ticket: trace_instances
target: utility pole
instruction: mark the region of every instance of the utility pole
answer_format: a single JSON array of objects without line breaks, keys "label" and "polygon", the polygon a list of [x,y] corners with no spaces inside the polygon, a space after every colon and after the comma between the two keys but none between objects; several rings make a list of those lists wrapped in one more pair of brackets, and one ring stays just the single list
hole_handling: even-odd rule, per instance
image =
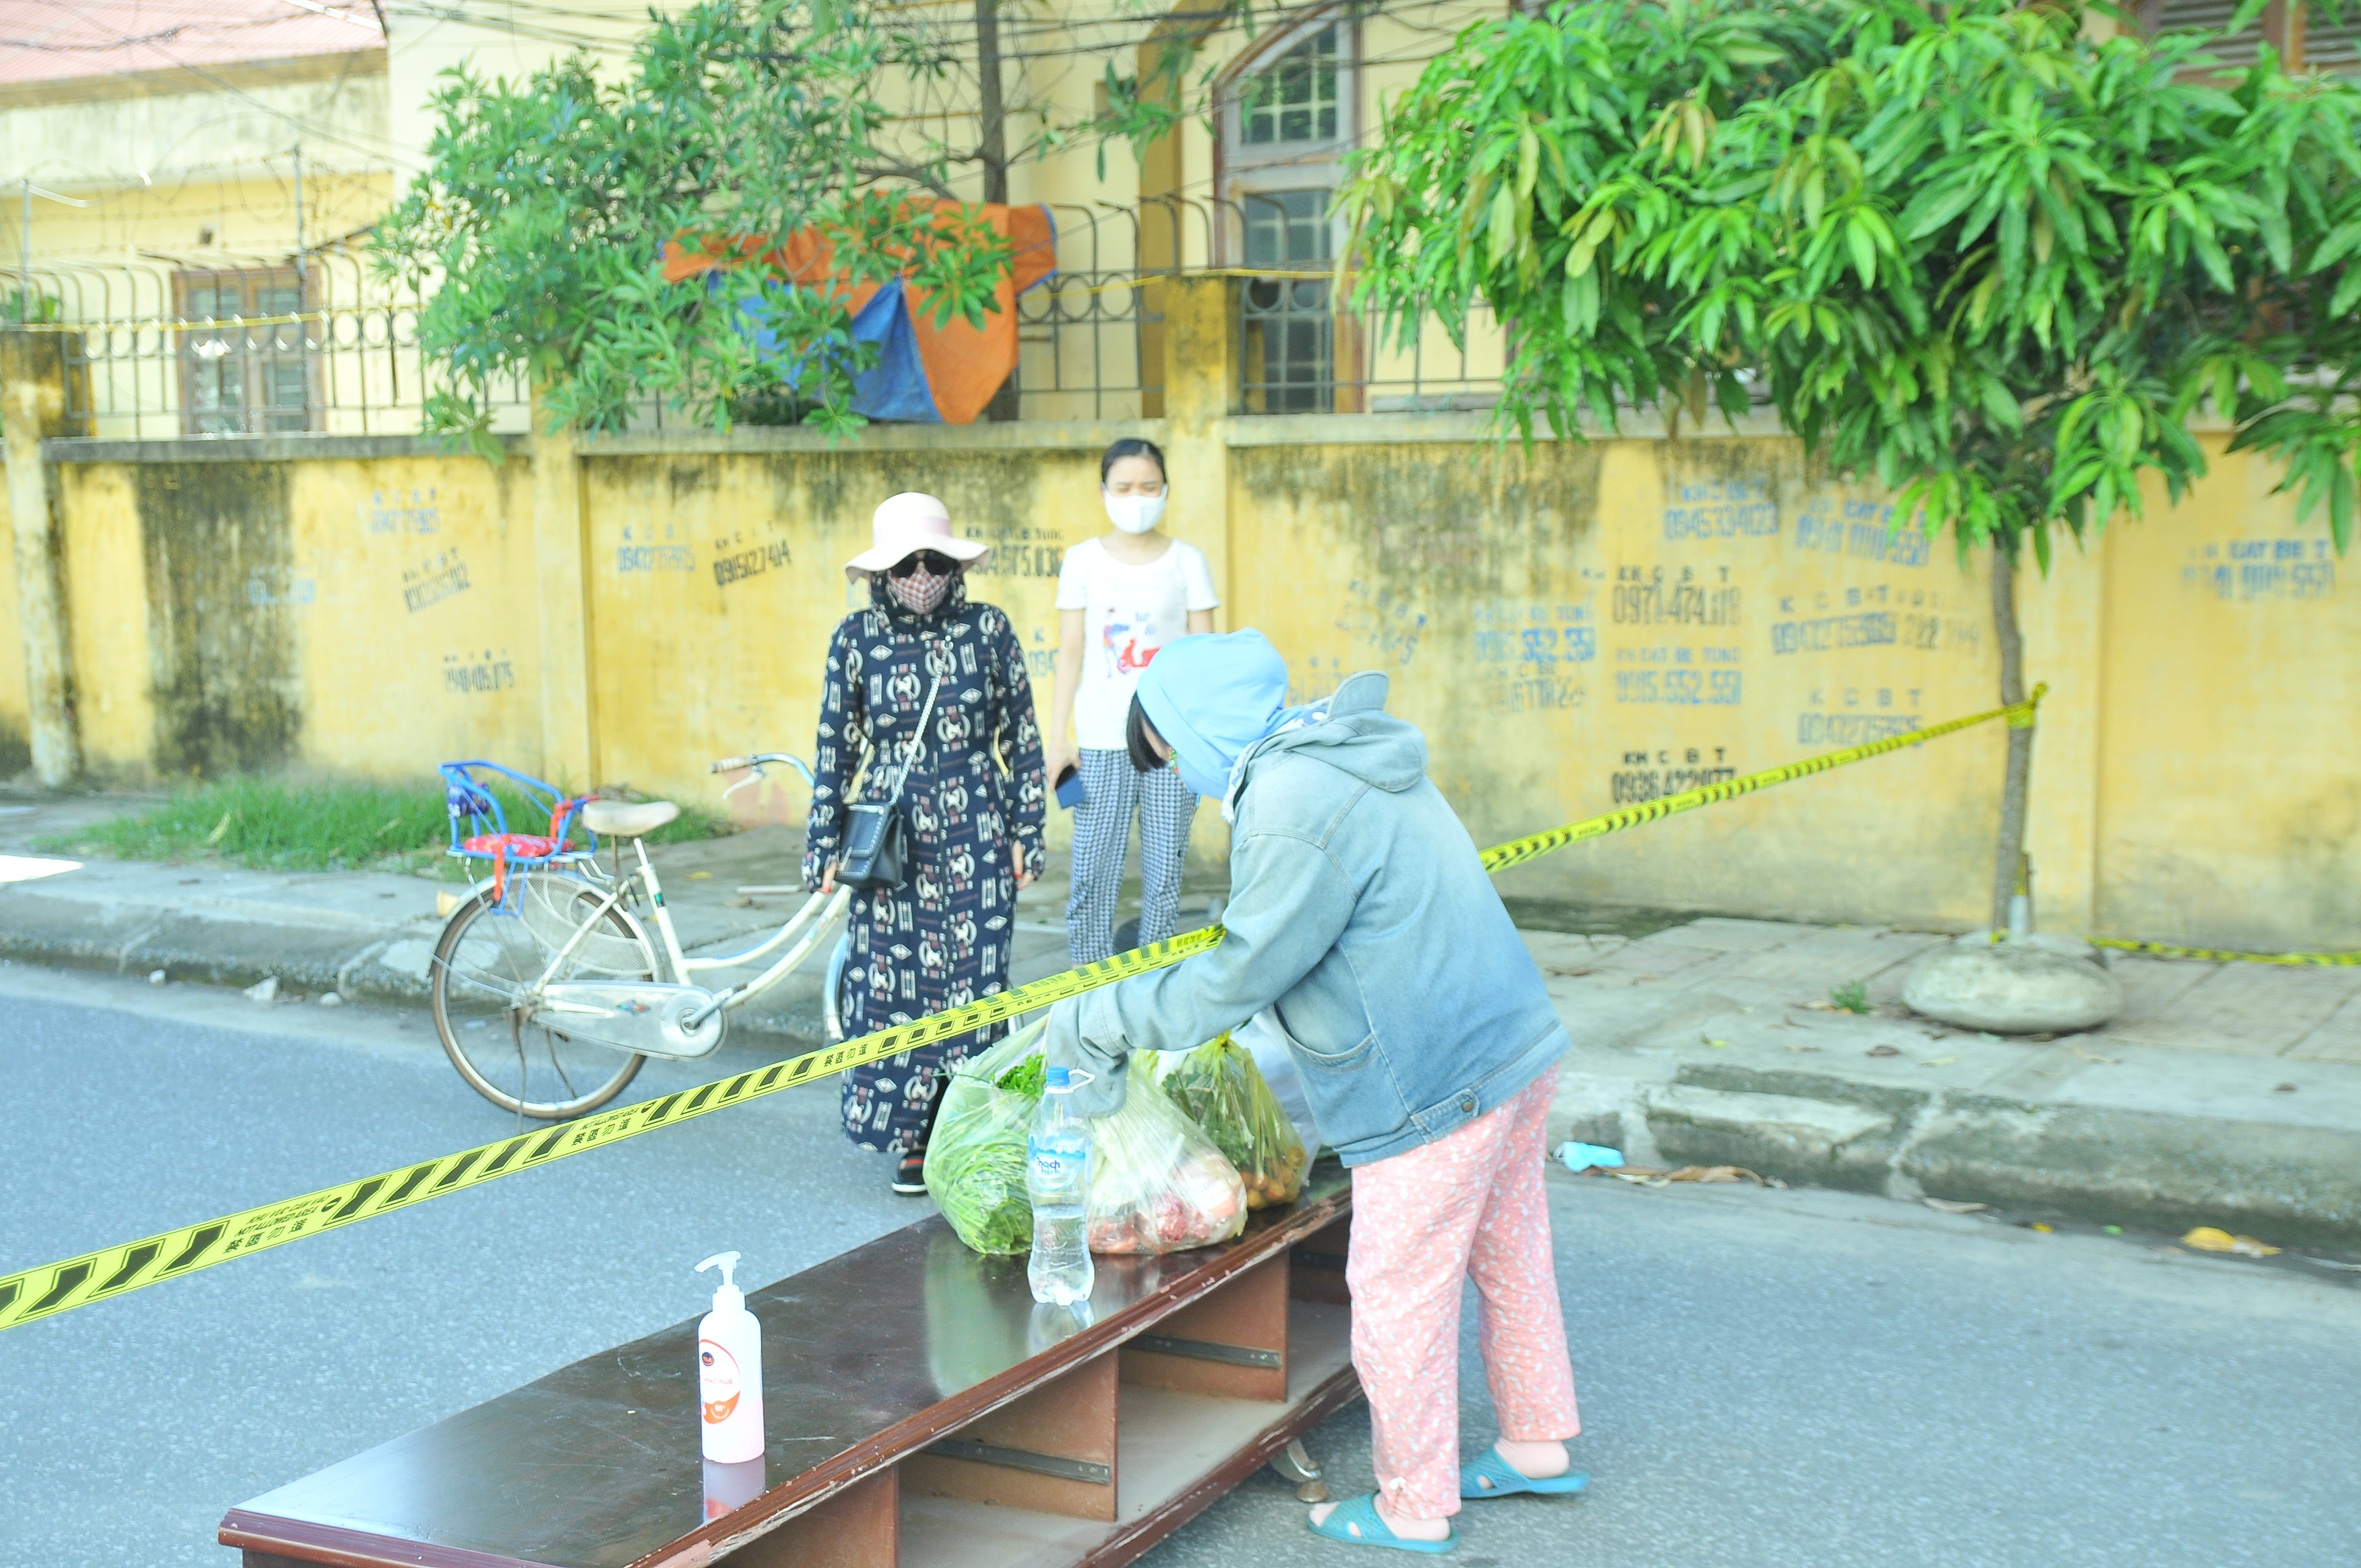
[{"label": "utility pole", "polygon": [[[998,0],[972,0],[977,39],[979,140],[976,154],[983,170],[983,203],[1004,204],[1009,201],[1008,160],[997,9]],[[1017,377],[1014,371],[987,405],[983,416],[990,422],[1011,422],[1019,417]]]}]

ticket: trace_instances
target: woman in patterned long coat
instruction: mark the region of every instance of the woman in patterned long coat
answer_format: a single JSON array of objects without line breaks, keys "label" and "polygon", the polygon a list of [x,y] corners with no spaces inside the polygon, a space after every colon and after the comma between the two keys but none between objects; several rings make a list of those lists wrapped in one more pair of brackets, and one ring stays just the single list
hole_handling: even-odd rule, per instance
[{"label": "woman in patterned long coat", "polygon": [[[807,884],[832,889],[847,801],[888,799],[904,756],[912,759],[901,798],[906,849],[902,886],[856,894],[851,903],[846,1025],[848,1038],[1006,990],[1016,891],[1041,872],[1046,807],[1041,742],[1021,645],[1003,610],[966,599],[964,571],[990,548],[952,535],[947,510],[936,498],[906,493],[881,504],[873,520],[874,546],[848,564],[848,577],[869,582],[872,604],[841,620],[829,642],[804,871]],[[895,1155],[895,1191],[923,1193],[922,1159],[937,1103],[937,1083],[951,1066],[1005,1034],[1005,1023],[848,1071],[840,1098],[846,1132],[857,1146]],[[932,718],[912,743],[932,689]]]}]

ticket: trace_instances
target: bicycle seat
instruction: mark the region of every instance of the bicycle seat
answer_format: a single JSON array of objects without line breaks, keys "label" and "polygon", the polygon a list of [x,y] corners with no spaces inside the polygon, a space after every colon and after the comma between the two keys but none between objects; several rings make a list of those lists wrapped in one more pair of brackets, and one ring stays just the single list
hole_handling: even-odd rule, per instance
[{"label": "bicycle seat", "polygon": [[597,835],[635,839],[651,833],[676,819],[681,810],[674,802],[653,801],[637,804],[596,799],[583,806],[579,818],[584,827]]}]

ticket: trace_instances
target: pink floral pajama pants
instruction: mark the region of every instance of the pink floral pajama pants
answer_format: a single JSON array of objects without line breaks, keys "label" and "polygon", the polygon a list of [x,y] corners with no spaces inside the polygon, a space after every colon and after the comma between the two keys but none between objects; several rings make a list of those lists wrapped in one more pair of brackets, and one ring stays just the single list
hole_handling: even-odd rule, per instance
[{"label": "pink floral pajama pants", "polygon": [[1473,1277],[1479,1295],[1480,1347],[1501,1437],[1512,1441],[1563,1441],[1579,1432],[1574,1384],[1554,1269],[1544,1186],[1544,1122],[1557,1077],[1554,1069],[1511,1100],[1436,1142],[1354,1168],[1348,1277],[1353,1308],[1352,1357],[1370,1405],[1376,1473],[1388,1509],[1400,1518],[1440,1519],[1459,1511],[1458,1383],[1462,1279]]}]

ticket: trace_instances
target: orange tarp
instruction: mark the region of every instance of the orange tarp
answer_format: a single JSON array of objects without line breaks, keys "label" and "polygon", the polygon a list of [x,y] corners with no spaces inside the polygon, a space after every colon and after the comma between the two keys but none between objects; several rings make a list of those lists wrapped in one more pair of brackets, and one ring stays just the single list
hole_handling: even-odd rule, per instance
[{"label": "orange tarp", "polygon": [[[956,316],[938,327],[915,285],[901,283],[933,403],[945,423],[972,423],[1016,367],[1018,352],[1016,297],[1056,271],[1053,222],[1047,207],[935,202],[934,207],[943,224],[981,221],[1005,236],[1014,248],[1010,274],[1002,280],[981,329]],[[857,313],[881,286],[872,283],[847,285],[832,267],[832,244],[807,228],[764,250],[759,239],[684,236],[666,250],[662,273],[667,281],[683,281],[719,268],[752,264],[765,266],[796,285],[808,287],[832,281],[846,290],[848,309]]]}]

